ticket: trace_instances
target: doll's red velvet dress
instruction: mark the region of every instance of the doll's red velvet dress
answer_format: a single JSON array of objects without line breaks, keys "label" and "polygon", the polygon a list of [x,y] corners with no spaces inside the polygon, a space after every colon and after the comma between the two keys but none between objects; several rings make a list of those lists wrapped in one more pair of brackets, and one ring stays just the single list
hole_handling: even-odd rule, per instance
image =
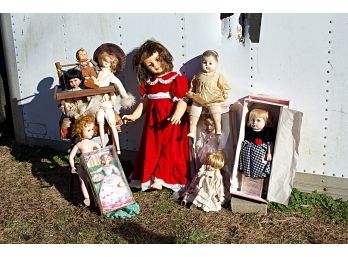
[{"label": "doll's red velvet dress", "polygon": [[131,187],[140,187],[144,192],[155,181],[174,191],[178,191],[186,185],[190,176],[189,164],[188,123],[188,117],[186,113],[182,116],[180,125],[172,125],[168,118],[172,116],[175,111],[177,101],[185,96],[188,90],[188,82],[186,77],[182,76],[175,72],[171,72],[160,78],[154,77],[140,86],[140,93],[142,97],[147,97],[148,101],[143,131],[138,156],[136,160],[131,178]]}]

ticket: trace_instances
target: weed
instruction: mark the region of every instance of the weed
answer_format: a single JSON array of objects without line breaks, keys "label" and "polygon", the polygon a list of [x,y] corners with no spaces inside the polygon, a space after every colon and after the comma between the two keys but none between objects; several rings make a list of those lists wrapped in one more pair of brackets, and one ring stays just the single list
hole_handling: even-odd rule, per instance
[{"label": "weed", "polygon": [[320,194],[315,191],[311,193],[307,193],[301,192],[295,188],[294,188],[291,195],[288,206],[276,203],[270,203],[268,208],[272,211],[295,212],[301,213],[307,218],[314,216],[318,218],[327,223],[341,223],[348,226],[348,201],[344,201],[341,199],[335,199],[330,196],[324,194]]}]

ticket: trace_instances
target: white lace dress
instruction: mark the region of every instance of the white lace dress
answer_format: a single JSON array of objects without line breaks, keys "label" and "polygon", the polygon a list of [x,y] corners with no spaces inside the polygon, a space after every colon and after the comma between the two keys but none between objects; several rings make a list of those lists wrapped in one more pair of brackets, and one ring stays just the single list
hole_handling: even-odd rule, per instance
[{"label": "white lace dress", "polygon": [[217,211],[221,210],[221,205],[224,200],[224,194],[223,179],[220,170],[214,168],[209,165],[203,165],[193,179],[189,187],[184,194],[183,203],[191,203],[207,212],[212,211]]}]

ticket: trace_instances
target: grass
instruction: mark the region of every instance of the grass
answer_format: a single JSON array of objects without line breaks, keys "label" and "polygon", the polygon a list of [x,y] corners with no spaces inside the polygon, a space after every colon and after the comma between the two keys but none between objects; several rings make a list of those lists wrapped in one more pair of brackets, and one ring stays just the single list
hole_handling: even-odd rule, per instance
[{"label": "grass", "polygon": [[[111,219],[101,216],[95,207],[86,207],[82,205],[82,197],[76,176],[70,177],[67,153],[60,153],[47,149],[19,146],[2,132],[0,136],[0,193],[0,243],[43,243],[74,244],[78,243],[113,244],[136,244],[140,243],[159,244],[212,244],[266,243],[275,244],[283,243],[290,244],[327,243],[332,244],[337,243],[348,244],[348,225],[347,218],[348,202],[314,192],[309,194],[293,190],[288,206],[270,202],[267,215],[261,216],[255,213],[243,214],[232,213],[228,205],[218,212],[204,212],[198,209],[190,209],[183,206],[172,196],[172,192],[166,189],[159,191],[133,193],[135,199],[141,207],[140,215],[125,220]],[[128,175],[131,171],[132,163],[122,161],[123,168]],[[74,183],[72,198],[68,192],[71,178]]]}]

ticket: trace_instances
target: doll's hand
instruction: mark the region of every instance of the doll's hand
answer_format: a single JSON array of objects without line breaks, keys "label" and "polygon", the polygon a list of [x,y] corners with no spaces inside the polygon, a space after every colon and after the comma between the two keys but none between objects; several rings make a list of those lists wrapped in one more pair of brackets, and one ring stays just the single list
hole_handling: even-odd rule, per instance
[{"label": "doll's hand", "polygon": [[72,174],[76,174],[77,172],[76,173],[76,168],[75,167],[71,167],[71,172]]},{"label": "doll's hand", "polygon": [[131,114],[129,115],[123,115],[122,118],[123,121],[126,126],[128,122],[132,122],[136,120],[137,118],[136,119],[135,115]]},{"label": "doll's hand", "polygon": [[267,161],[271,161],[272,160],[272,156],[269,152],[269,154],[267,154],[266,159]]},{"label": "doll's hand", "polygon": [[174,114],[174,115],[168,118],[167,120],[168,120],[174,125],[182,123],[181,122],[181,117],[178,117],[178,116]]}]

